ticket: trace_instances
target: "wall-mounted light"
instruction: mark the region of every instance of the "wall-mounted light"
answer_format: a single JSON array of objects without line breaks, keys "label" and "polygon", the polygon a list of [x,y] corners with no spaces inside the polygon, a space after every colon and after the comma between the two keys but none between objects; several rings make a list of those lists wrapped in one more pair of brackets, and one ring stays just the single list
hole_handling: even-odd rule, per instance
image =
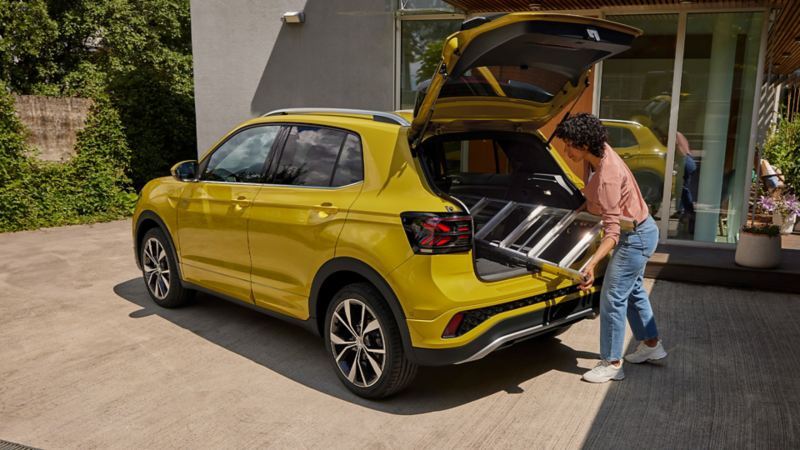
[{"label": "wall-mounted light", "polygon": [[304,12],[300,11],[289,11],[291,12],[286,12],[282,15],[281,19],[284,23],[291,24],[297,24],[304,23],[305,19]]}]

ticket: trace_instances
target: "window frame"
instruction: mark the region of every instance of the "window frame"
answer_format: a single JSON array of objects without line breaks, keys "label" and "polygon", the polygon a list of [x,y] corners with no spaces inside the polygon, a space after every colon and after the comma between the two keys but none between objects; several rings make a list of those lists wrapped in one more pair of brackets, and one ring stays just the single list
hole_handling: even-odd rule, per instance
[{"label": "window frame", "polygon": [[[284,128],[280,135],[280,147],[276,152],[265,171],[262,183],[267,186],[312,189],[340,189],[359,184],[364,182],[365,175],[363,142],[363,138],[358,132],[348,129],[334,126],[300,122],[284,122],[281,124]],[[283,155],[290,130],[294,126],[310,126],[329,129],[339,131],[356,136],[359,140],[359,145],[361,152],[361,170],[362,176],[361,180],[341,186],[331,186],[346,138],[346,135],[339,147],[333,170],[329,179],[329,186],[309,186],[272,183],[273,177],[277,170],[280,160]]]},{"label": "window frame", "polygon": [[[282,142],[285,129],[281,123],[260,123],[246,126],[237,129],[221,142],[209,151],[198,163],[198,181],[208,183],[261,185],[264,184],[266,173],[277,151],[277,145]],[[258,182],[254,182],[224,181],[204,179],[203,176],[212,156],[232,139],[241,133],[254,128],[264,128],[274,126],[279,128],[279,129],[270,149],[268,156],[262,166],[261,175]]]}]

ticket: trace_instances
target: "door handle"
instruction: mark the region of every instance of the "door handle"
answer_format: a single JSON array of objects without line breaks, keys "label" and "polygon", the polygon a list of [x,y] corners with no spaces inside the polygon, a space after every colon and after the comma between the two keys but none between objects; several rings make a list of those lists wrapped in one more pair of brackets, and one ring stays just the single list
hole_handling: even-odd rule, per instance
[{"label": "door handle", "polygon": [[233,201],[234,204],[236,209],[242,209],[248,206],[250,202],[250,200],[245,196],[240,195],[235,199]]},{"label": "door handle", "polygon": [[338,211],[338,207],[334,206],[332,203],[328,202],[324,202],[314,208],[325,212],[329,214],[336,214]]}]

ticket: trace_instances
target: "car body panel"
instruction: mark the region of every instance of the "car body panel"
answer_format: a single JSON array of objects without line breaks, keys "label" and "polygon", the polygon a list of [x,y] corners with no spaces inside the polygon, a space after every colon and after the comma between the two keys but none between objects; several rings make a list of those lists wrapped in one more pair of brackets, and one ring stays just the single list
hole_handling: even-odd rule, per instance
[{"label": "car body panel", "polygon": [[190,282],[220,291],[232,297],[246,301],[250,301],[250,276],[251,262],[248,244],[248,217],[252,203],[262,186],[258,184],[199,181],[189,183],[184,190],[177,209],[178,223],[178,238],[182,243],[180,251],[184,278]]},{"label": "car body panel", "polygon": [[251,280],[254,299],[257,305],[272,308],[297,318],[308,318],[308,308],[307,299],[314,275],[324,263],[334,257],[335,247],[351,205],[361,190],[363,182],[338,188],[323,188],[265,185],[257,195],[251,208],[249,224],[249,247],[252,258]]}]

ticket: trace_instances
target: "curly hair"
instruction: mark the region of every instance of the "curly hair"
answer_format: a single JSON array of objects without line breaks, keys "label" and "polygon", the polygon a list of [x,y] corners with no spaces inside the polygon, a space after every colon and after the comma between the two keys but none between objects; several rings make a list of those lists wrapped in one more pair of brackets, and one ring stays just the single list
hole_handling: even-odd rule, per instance
[{"label": "curly hair", "polygon": [[602,157],[604,153],[604,145],[608,139],[607,130],[598,118],[588,113],[580,113],[566,119],[558,125],[554,133],[556,137],[569,142],[575,147],[580,148],[585,148],[592,154],[598,157]]}]

